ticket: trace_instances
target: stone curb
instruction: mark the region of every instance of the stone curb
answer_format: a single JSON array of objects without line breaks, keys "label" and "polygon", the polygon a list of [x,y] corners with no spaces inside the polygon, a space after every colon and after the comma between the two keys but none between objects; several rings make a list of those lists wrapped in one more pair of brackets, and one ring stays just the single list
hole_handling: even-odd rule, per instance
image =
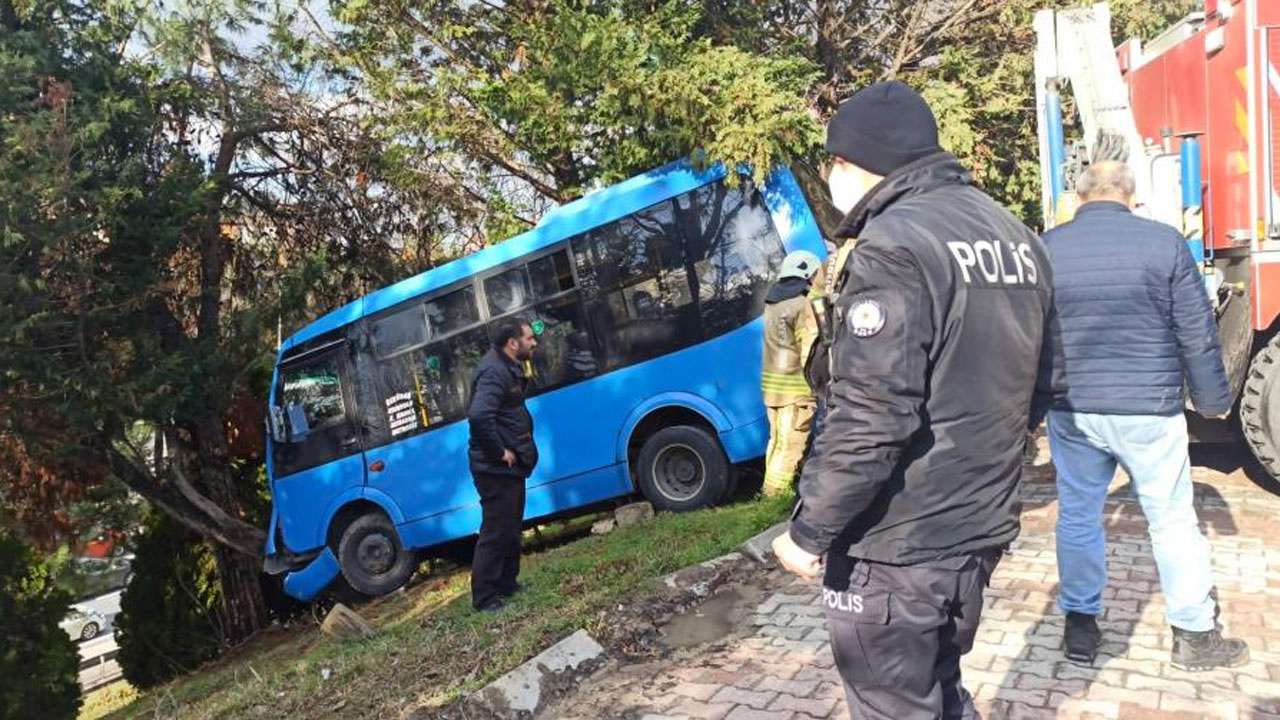
[{"label": "stone curb", "polygon": [[535,717],[538,712],[556,693],[576,683],[578,679],[594,671],[605,652],[604,648],[585,631],[580,629],[472,695],[468,699],[469,709],[479,717],[510,719]]},{"label": "stone curb", "polygon": [[[501,719],[522,719],[535,717],[553,696],[595,671],[603,662],[606,650],[584,630],[581,629],[470,696],[466,703],[470,711],[479,717]],[[690,592],[701,599],[711,595],[735,567],[748,558],[760,564],[773,563],[771,544],[774,538],[786,531],[787,523],[781,522],[745,541],[736,550],[704,562],[681,569],[665,577],[662,582],[668,589]]]},{"label": "stone curb", "polygon": [[770,564],[775,563],[772,548],[772,542],[787,531],[788,523],[783,521],[769,528],[744,542],[738,549],[741,553],[761,564]]}]

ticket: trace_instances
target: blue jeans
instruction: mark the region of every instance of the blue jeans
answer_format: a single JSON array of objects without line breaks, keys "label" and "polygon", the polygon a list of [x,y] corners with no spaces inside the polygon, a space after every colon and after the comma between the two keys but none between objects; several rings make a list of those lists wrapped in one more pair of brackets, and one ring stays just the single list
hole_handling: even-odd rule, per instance
[{"label": "blue jeans", "polygon": [[1103,517],[1108,488],[1118,464],[1126,470],[1147,519],[1154,557],[1166,603],[1166,617],[1170,625],[1187,631],[1204,631],[1214,628],[1215,601],[1210,597],[1213,585],[1209,545],[1199,528],[1193,500],[1185,416],[1113,415],[1052,411],[1049,418],[1049,441],[1056,472],[1059,506],[1057,529],[1057,554],[1060,582],[1059,606],[1065,611],[1099,615],[1102,610],[1102,592],[1106,582]]}]

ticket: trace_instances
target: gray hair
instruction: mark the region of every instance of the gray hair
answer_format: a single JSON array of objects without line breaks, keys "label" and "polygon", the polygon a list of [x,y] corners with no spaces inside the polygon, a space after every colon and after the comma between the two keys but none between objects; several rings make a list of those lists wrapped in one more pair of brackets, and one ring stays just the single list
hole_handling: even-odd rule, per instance
[{"label": "gray hair", "polygon": [[1126,163],[1108,160],[1092,164],[1087,167],[1078,181],[1076,190],[1081,199],[1085,201],[1106,198],[1129,200],[1136,191],[1136,182],[1134,174]]}]

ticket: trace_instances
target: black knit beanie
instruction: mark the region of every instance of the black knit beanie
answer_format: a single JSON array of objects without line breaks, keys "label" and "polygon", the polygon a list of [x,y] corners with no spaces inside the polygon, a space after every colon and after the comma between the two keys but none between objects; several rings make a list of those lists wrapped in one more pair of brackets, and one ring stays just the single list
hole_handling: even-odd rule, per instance
[{"label": "black knit beanie", "polygon": [[873,84],[857,92],[841,105],[828,125],[826,151],[877,175],[886,176],[897,169],[929,155],[940,152],[937,125],[934,115],[924,100],[914,89],[897,80]]}]

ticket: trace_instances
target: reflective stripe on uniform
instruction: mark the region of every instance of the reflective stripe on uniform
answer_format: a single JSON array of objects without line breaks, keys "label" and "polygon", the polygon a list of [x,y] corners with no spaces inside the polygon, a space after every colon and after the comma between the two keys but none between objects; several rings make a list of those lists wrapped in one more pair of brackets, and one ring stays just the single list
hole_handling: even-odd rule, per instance
[{"label": "reflective stripe on uniform", "polygon": [[794,473],[782,471],[766,470],[763,483],[766,495],[776,495],[793,489],[794,483],[796,478]]},{"label": "reflective stripe on uniform", "polygon": [[786,374],[762,372],[761,388],[766,393],[774,393],[792,396],[811,396],[812,392],[803,374]]}]

